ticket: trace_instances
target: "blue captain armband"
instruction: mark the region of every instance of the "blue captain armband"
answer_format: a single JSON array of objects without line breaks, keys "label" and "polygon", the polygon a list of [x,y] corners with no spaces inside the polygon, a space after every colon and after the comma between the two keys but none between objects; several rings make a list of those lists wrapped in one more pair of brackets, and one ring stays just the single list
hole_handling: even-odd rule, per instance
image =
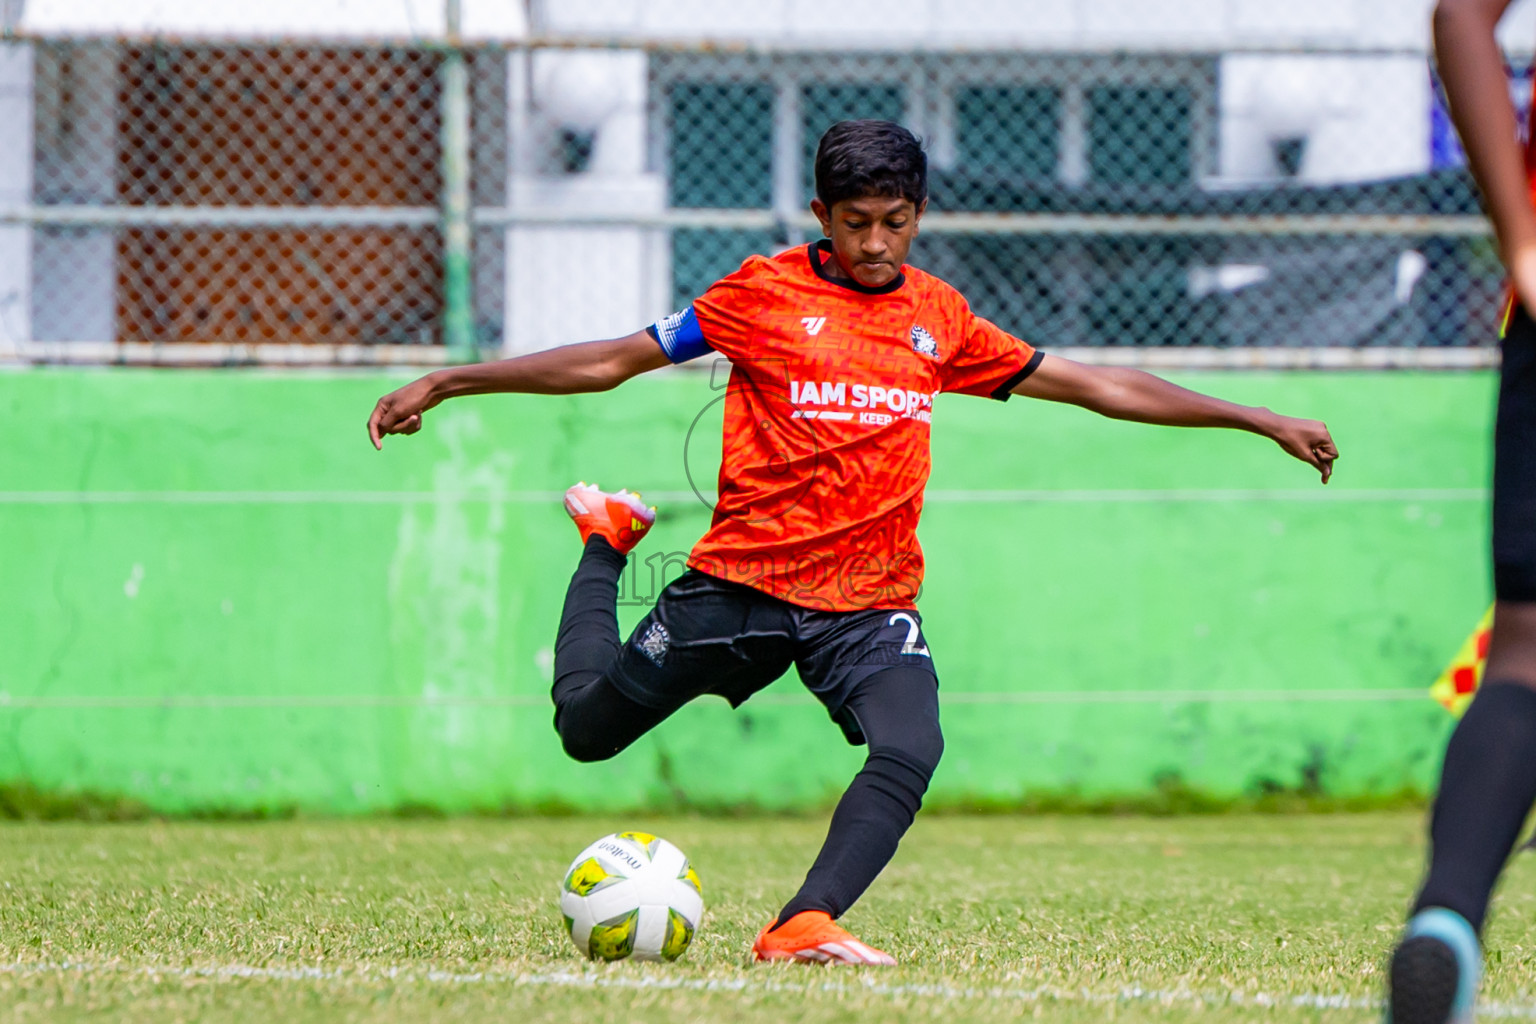
[{"label": "blue captain armband", "polygon": [[703,334],[691,305],[683,310],[664,318],[646,329],[672,363],[679,364],[707,354],[713,350]]}]

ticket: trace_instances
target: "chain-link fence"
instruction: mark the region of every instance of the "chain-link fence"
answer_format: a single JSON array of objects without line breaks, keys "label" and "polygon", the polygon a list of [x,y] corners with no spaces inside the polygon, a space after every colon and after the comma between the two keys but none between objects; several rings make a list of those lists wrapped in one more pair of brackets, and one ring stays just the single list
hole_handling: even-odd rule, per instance
[{"label": "chain-link fence", "polygon": [[[1502,275],[1422,49],[1299,50],[1228,47],[1129,52],[1076,52],[1058,47],[945,51],[918,45],[852,53],[785,44],[730,48],[654,41],[590,47],[577,42],[474,45],[17,37],[0,45],[0,352],[50,359],[151,343],[163,358],[218,358],[435,359],[481,351],[519,351],[632,331],[686,303],[747,255],[805,242],[819,233],[808,211],[811,159],[821,131],[842,118],[883,117],[909,124],[930,148],[932,205],[911,260],[957,285],[980,313],[1042,346],[1149,350],[1406,349],[1486,353],[1502,299]],[[455,187],[468,187],[468,249],[453,236]],[[455,157],[455,103],[468,120],[467,152]],[[453,349],[455,311],[469,327]]]}]

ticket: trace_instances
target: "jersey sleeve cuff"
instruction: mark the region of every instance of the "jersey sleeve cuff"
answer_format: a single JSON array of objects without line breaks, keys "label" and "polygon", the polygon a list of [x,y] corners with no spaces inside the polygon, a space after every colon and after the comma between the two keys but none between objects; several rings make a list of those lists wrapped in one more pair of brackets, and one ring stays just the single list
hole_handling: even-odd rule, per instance
[{"label": "jersey sleeve cuff", "polygon": [[646,328],[647,333],[655,340],[672,363],[679,364],[705,355],[713,350],[704,336],[693,308],[689,307],[671,315]]},{"label": "jersey sleeve cuff", "polygon": [[1043,359],[1044,353],[1036,349],[1029,359],[1021,369],[998,386],[989,396],[996,400],[1005,402],[1011,397],[1013,389],[1030,376],[1038,367]]}]

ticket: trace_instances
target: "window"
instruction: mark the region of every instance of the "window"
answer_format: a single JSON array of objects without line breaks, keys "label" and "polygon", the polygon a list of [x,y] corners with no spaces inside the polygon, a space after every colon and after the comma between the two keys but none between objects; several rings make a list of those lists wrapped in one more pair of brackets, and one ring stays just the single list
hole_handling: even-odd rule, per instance
[{"label": "window", "polygon": [[[772,206],[772,178],[774,89],[767,83],[683,82],[674,83],[669,94],[669,130],[670,204],[676,208],[762,209]],[[673,308],[683,308],[718,279],[734,271],[748,254],[774,249],[774,240],[770,232],[714,229],[679,229],[672,235]]]},{"label": "window", "polygon": [[670,199],[672,206],[688,208],[766,208],[771,205],[774,89],[767,83],[679,82],[670,91]]},{"label": "window", "polygon": [[956,160],[959,168],[983,170],[990,175],[1005,175],[1014,179],[1040,182],[1058,179],[1062,131],[1062,89],[1052,86],[974,86],[958,89],[955,100]]},{"label": "window", "polygon": [[1194,179],[1192,151],[1193,134],[1192,97],[1186,87],[1101,86],[1088,89],[1088,119],[1089,173],[1091,182],[1118,185],[1183,185]]}]

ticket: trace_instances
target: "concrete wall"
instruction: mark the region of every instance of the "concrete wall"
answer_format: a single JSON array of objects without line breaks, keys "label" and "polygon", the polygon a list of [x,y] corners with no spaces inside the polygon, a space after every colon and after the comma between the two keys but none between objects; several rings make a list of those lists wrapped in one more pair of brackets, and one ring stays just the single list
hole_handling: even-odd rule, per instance
[{"label": "concrete wall", "polygon": [[[558,496],[576,478],[641,489],[663,512],[626,582],[626,630],[655,595],[657,569],[691,546],[709,521],[687,475],[709,477],[720,411],[708,375],[668,371],[598,396],[464,398],[429,414],[423,433],[370,449],[361,426],[377,395],[404,378],[361,375],[105,371],[0,373],[0,574],[0,780],[127,793],[164,809],[289,807],[348,812],[418,803],[450,809],[563,802],[594,810],[686,799],[794,807],[822,803],[844,786],[861,759],[791,676],[733,713],[715,699],[687,708],[613,762],[583,767],[565,759],[551,729],[547,694],[558,608],[579,548]],[[1358,795],[1430,785],[1450,720],[1426,689],[1487,607],[1485,506],[1492,376],[1400,374],[1188,375],[1180,381],[1237,400],[1327,418],[1345,454],[1332,486],[1252,435],[1128,426],[1051,404],[944,398],[934,412],[934,474],[921,533],[930,568],[920,606],[939,673],[948,749],[932,799],[1016,799],[1028,793],[1140,794],[1171,776],[1217,794],[1287,786]]]}]

